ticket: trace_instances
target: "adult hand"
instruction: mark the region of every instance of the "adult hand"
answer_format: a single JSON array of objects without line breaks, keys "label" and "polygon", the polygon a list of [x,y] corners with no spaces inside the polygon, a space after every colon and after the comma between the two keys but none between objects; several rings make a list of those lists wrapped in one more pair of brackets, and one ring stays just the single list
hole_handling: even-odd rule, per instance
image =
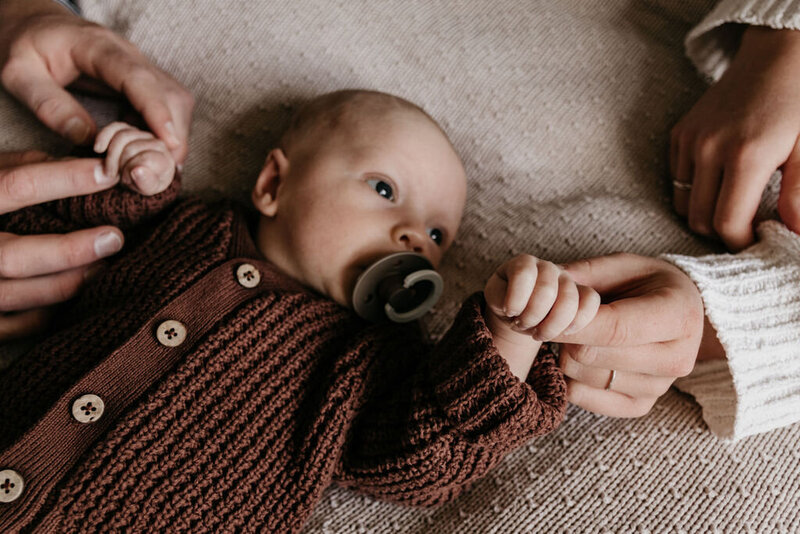
[{"label": "adult hand", "polygon": [[675,188],[674,207],[680,215],[687,216],[690,229],[707,236],[718,235],[731,250],[737,251],[754,242],[753,222],[762,194],[771,175],[780,168],[783,174],[778,207],[783,222],[794,231],[800,233],[800,100],[797,95],[800,84],[800,31],[750,27],[744,33],[740,48],[730,66],[718,82],[712,86],[672,130],[670,145],[670,168],[674,180],[692,185],[691,189]]},{"label": "adult hand", "polygon": [[64,88],[83,74],[100,81],[126,96],[136,110],[141,114],[151,130],[165,143],[179,164],[185,160],[191,115],[194,104],[191,94],[170,76],[150,63],[132,44],[108,29],[80,18],[51,0],[0,0],[0,80],[7,90],[35,113],[44,124],[77,144],[83,144],[94,138],[96,126],[88,113]]},{"label": "adult hand", "polygon": [[[77,292],[84,280],[98,267],[97,260],[117,252],[122,246],[123,236],[116,227],[103,226],[60,235],[42,235],[20,236],[0,231],[0,342],[27,335],[44,327],[47,319],[47,306],[70,298]],[[96,192],[113,186],[117,180],[104,176],[100,159],[76,159],[61,161],[48,161],[48,156],[40,152],[17,152],[13,153],[0,153],[0,214],[16,211],[24,207],[59,198]]]},{"label": "adult hand", "polygon": [[[564,266],[576,282],[595,288],[601,295],[603,303],[593,321],[581,331],[554,339],[562,343],[560,365],[567,377],[568,401],[592,412],[615,417],[637,417],[647,414],[659,397],[665,393],[676,378],[691,373],[704,332],[704,308],[698,289],[681,270],[661,260],[624,253],[578,261]],[[610,389],[605,389],[609,384],[613,369],[617,372]],[[709,342],[717,338],[713,335],[708,335]]]}]

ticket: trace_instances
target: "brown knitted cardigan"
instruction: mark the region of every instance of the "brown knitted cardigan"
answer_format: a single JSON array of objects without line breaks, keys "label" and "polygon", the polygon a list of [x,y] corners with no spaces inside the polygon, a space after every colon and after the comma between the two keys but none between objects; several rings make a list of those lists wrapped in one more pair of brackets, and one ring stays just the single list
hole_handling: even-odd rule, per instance
[{"label": "brown knitted cardigan", "polygon": [[[108,222],[126,229],[126,247],[78,297],[61,307],[53,330],[0,377],[3,401],[0,405],[0,469],[15,469],[25,480],[24,492],[16,501],[0,504],[0,532],[144,531],[299,531],[328,484],[337,483],[378,498],[429,507],[452,499],[519,445],[558,426],[565,413],[565,383],[552,352],[542,350],[524,384],[516,378],[498,353],[482,317],[483,297],[477,293],[465,302],[452,327],[435,346],[425,343],[416,328],[399,325],[370,325],[334,302],[301,286],[266,262],[254,244],[246,210],[227,201],[209,206],[192,199],[175,203],[177,184],[151,199],[120,189],[23,210],[0,217],[1,231],[20,233],[59,232]],[[95,393],[105,401],[105,413],[95,423],[81,424],[71,416],[72,401],[86,393]],[[154,330],[167,318],[186,324],[187,339],[176,348],[159,345]],[[243,261],[255,265],[263,278],[256,288],[245,288],[236,281],[235,270]]]}]

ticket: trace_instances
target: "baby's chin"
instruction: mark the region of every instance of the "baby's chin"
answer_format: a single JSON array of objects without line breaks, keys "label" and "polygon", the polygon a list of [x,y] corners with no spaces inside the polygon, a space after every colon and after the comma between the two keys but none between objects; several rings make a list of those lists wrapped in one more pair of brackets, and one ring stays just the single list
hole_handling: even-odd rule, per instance
[{"label": "baby's chin", "polygon": [[338,273],[322,279],[320,284],[309,284],[321,294],[334,301],[342,306],[352,310],[354,309],[352,300],[353,290],[360,274],[364,272],[365,268],[354,266],[343,269]]},{"label": "baby's chin", "polygon": [[366,267],[356,266],[351,266],[343,270],[343,271],[339,277],[339,282],[337,285],[339,296],[331,296],[331,298],[340,304],[350,309],[354,309],[353,302],[353,292],[358,278],[366,269]]}]

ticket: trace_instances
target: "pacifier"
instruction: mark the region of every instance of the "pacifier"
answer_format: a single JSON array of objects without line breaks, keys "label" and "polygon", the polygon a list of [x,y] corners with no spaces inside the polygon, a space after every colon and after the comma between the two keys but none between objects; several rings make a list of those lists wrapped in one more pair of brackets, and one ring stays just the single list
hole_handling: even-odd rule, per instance
[{"label": "pacifier", "polygon": [[375,322],[379,322],[388,319],[394,322],[403,323],[418,319],[430,310],[437,302],[443,291],[443,279],[434,269],[430,261],[421,254],[409,252],[399,252],[387,256],[375,262],[364,271],[358,278],[353,289],[352,300],[355,311],[360,317]]}]

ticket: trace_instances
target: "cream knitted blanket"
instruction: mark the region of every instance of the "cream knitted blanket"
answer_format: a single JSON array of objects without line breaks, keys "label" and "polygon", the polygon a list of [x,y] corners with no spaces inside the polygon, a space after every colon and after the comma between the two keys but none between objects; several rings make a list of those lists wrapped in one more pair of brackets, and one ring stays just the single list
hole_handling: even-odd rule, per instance
[{"label": "cream knitted blanket", "polygon": [[[466,294],[481,287],[495,265],[522,250],[557,262],[622,250],[651,255],[667,252],[695,255],[718,251],[714,243],[698,240],[671,211],[666,158],[669,129],[703,92],[705,86],[684,54],[683,38],[713,8],[713,2],[698,0],[517,1],[513,0],[267,2],[229,1],[92,0],[80,2],[87,17],[114,28],[192,90],[198,101],[185,177],[186,189],[211,195],[223,192],[245,199],[268,150],[288,118],[293,103],[322,92],[345,87],[373,88],[395,93],[420,104],[444,125],[464,159],[471,184],[462,232],[443,268],[447,296],[431,319],[432,330],[440,332]],[[673,389],[644,418],[624,420],[596,416],[571,405],[563,427],[515,452],[489,476],[456,501],[435,510],[416,510],[380,502],[337,488],[330,488],[306,527],[307,532],[767,532],[800,532],[800,425],[793,425],[733,442],[720,440],[709,430],[694,399]],[[727,61],[722,43],[735,51],[737,29],[709,30],[722,22],[736,20],[797,27],[798,2],[726,0],[707,18],[691,51],[710,75],[719,75]],[[30,115],[1,93],[0,116],[7,126],[0,136],[0,148],[59,147],[58,141],[41,130]],[[724,363],[711,370],[721,398],[726,428],[733,426],[735,396]],[[761,213],[772,211],[769,197]]]}]

